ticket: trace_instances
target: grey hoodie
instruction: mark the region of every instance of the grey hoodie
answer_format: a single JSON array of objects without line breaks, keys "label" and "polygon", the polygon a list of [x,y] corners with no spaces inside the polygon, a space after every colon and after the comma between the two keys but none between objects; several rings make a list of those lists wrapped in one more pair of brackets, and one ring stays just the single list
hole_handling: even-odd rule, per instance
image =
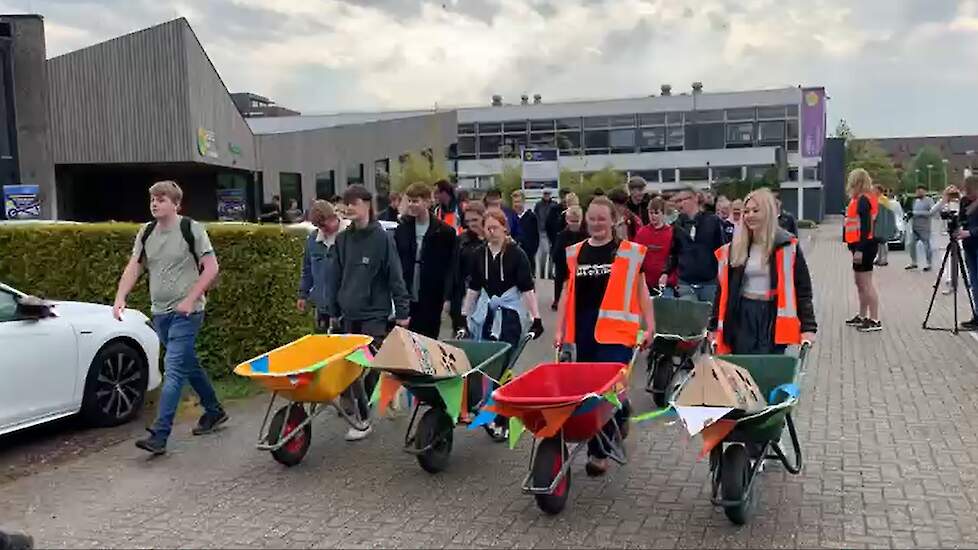
[{"label": "grey hoodie", "polygon": [[331,315],[349,321],[386,320],[390,317],[392,301],[396,320],[406,320],[409,316],[409,298],[403,278],[399,257],[392,236],[387,233],[377,221],[371,221],[364,229],[358,229],[352,224],[337,236],[336,246],[339,277],[334,277],[334,301],[330,309]]}]

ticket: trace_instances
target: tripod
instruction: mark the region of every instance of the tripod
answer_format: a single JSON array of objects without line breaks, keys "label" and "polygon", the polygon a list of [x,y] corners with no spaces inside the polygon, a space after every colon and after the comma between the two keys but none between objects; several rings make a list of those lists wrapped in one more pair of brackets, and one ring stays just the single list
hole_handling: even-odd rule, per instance
[{"label": "tripod", "polygon": [[[975,319],[975,306],[971,289],[971,282],[961,254],[961,250],[958,239],[952,237],[948,245],[943,258],[941,267],[938,272],[930,302],[922,326],[926,330],[934,330],[949,331],[956,335],[959,333],[958,300],[958,275],[961,274],[972,315]],[[954,296],[953,325],[951,329],[946,328],[928,327],[928,323],[934,305],[935,299],[945,271],[948,267],[949,259],[951,263],[951,288]]]}]

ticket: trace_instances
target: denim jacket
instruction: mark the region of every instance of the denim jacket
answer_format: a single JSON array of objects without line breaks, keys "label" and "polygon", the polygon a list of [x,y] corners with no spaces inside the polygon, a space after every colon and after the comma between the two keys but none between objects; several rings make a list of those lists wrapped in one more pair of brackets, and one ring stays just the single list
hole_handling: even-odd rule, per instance
[{"label": "denim jacket", "polygon": [[328,313],[334,285],[330,282],[338,276],[335,245],[328,246],[323,242],[317,241],[318,230],[312,232],[306,241],[298,298],[311,300],[316,306],[317,312]]}]

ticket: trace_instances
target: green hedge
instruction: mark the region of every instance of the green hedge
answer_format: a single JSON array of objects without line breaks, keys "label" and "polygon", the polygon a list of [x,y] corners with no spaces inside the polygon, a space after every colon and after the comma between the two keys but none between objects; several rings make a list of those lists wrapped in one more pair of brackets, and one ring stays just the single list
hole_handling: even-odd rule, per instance
[{"label": "green hedge", "polygon": [[[208,293],[207,317],[198,340],[198,352],[203,365],[214,378],[227,376],[236,364],[308,333],[311,327],[311,318],[296,311],[295,301],[304,240],[300,235],[284,232],[280,226],[263,226],[248,224],[212,224],[207,228],[218,256],[221,274],[217,286]],[[0,227],[0,280],[22,291],[51,299],[112,304],[119,277],[129,257],[139,224],[106,223],[102,224],[39,224]],[[149,314],[148,289],[144,275],[128,299],[128,306]]]}]

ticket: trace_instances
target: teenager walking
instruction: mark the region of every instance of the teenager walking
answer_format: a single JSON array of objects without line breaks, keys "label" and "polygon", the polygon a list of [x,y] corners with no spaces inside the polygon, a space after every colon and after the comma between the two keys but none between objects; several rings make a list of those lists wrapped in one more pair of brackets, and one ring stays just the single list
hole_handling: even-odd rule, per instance
[{"label": "teenager walking", "polygon": [[137,235],[129,261],[119,281],[113,308],[113,316],[119,321],[126,306],[126,299],[144,270],[148,273],[153,325],[165,349],[164,378],[157,417],[147,437],[136,441],[136,447],[156,455],[164,454],[185,383],[189,383],[198,396],[205,411],[192,431],[195,436],[209,433],[228,420],[228,416],[219,402],[215,391],[196,354],[196,339],[203,323],[206,300],[205,293],[220,271],[213,247],[203,225],[179,214],[183,193],[175,181],[159,181],[149,188],[152,221],[142,227]]}]

